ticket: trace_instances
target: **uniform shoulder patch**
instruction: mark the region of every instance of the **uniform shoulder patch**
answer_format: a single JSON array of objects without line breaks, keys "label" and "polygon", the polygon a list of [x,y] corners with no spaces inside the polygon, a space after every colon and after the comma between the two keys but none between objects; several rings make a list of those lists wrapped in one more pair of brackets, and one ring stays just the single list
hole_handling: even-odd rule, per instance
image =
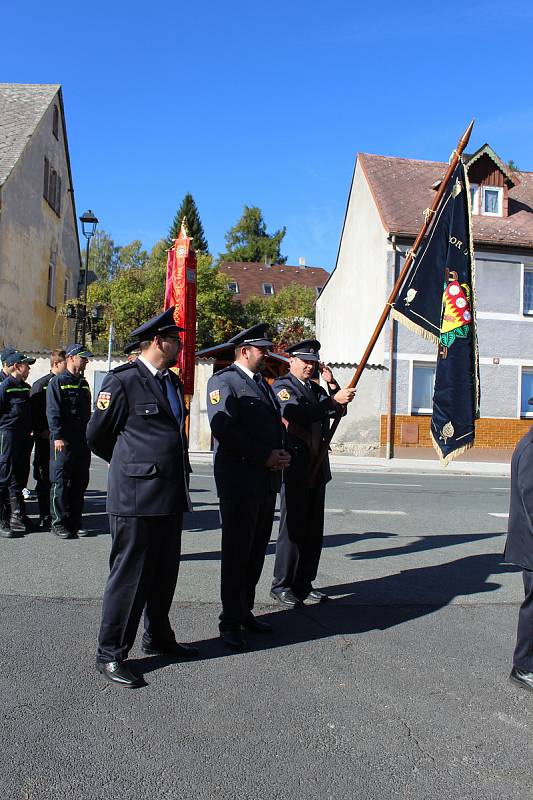
[{"label": "uniform shoulder patch", "polygon": [[290,399],[290,392],[285,388],[284,388],[277,392],[277,396],[278,396],[280,400],[284,402]]},{"label": "uniform shoulder patch", "polygon": [[111,398],[111,392],[105,392],[101,391],[98,395],[96,406],[99,410],[106,410],[109,406]]},{"label": "uniform shoulder patch", "polygon": [[218,389],[210,392],[209,395],[210,403],[214,405],[219,403],[220,401],[220,390]]}]

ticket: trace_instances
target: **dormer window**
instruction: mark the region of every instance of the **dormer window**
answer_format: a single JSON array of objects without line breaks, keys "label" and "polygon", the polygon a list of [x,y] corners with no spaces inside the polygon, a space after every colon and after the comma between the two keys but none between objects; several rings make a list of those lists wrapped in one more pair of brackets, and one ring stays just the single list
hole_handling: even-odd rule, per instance
[{"label": "dormer window", "polygon": [[264,283],[262,284],[263,294],[269,296],[274,295],[274,289],[273,284],[269,283]]},{"label": "dormer window", "polygon": [[472,215],[502,216],[503,198],[503,188],[492,186],[481,186],[478,184],[470,183],[471,201]]},{"label": "dormer window", "polygon": [[234,294],[238,294],[239,292],[239,286],[237,282],[233,281],[228,283],[228,287],[230,292]]},{"label": "dormer window", "polygon": [[492,216],[502,216],[502,207],[503,189],[500,187],[483,187],[483,197],[482,214]]}]

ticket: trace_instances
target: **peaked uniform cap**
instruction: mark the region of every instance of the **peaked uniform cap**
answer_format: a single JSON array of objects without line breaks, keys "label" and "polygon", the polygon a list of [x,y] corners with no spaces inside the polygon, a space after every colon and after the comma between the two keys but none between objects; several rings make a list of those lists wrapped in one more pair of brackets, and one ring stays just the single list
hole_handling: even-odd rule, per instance
[{"label": "peaked uniform cap", "polygon": [[5,347],[0,353],[0,361],[3,363],[7,362],[6,361],[7,356],[8,356],[13,353],[18,352],[15,347]]},{"label": "peaked uniform cap", "polygon": [[12,366],[18,363],[26,364],[30,365],[35,364],[36,360],[37,359],[26,356],[23,352],[19,351],[13,351],[6,356],[4,361],[8,366]]},{"label": "peaked uniform cap", "polygon": [[139,340],[135,340],[126,344],[124,348],[124,352],[126,355],[130,355],[134,352],[140,352],[139,347],[140,342]]},{"label": "peaked uniform cap", "polygon": [[285,349],[285,352],[294,357],[297,357],[307,361],[319,361],[320,342],[317,340],[310,339],[301,341],[290,346]]},{"label": "peaked uniform cap", "polygon": [[92,352],[85,347],[84,345],[80,344],[69,344],[66,349],[66,356],[69,357],[77,356],[78,355],[84,358],[92,358],[93,356]]},{"label": "peaked uniform cap", "polygon": [[273,345],[272,341],[267,337],[268,324],[264,323],[259,323],[237,334],[228,340],[228,345],[235,347],[246,345],[249,345],[259,347],[272,347]]},{"label": "peaked uniform cap", "polygon": [[[130,337],[137,344],[143,341],[151,341],[157,334],[166,335],[176,334],[184,331],[185,329],[176,325],[174,318],[175,305],[167,310],[152,318],[131,332]],[[134,345],[132,340],[127,346]]]}]

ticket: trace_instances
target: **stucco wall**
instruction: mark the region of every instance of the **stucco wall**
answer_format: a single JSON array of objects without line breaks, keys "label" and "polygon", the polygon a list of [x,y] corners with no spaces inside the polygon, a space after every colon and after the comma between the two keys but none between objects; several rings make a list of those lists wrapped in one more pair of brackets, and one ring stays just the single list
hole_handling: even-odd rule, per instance
[{"label": "stucco wall", "polygon": [[[387,237],[359,161],[355,169],[336,267],[317,301],[317,337],[322,343],[322,356],[327,362],[354,363],[361,358],[383,308],[386,292],[387,273],[385,268],[388,248]],[[379,364],[383,361],[384,337],[380,336],[372,356],[372,362]]]},{"label": "stucco wall", "polygon": [[[62,304],[65,276],[69,281],[69,297],[76,296],[80,265],[71,187],[69,183],[64,131],[60,123],[58,141],[52,133],[53,102],[43,117],[18,162],[2,187],[0,222],[0,344],[12,344],[24,350],[54,348],[62,338],[63,331],[55,329],[56,311],[47,305],[48,272],[52,249],[57,251],[54,306]],[[43,197],[44,167],[45,155],[61,177],[61,209],[59,218]]]}]

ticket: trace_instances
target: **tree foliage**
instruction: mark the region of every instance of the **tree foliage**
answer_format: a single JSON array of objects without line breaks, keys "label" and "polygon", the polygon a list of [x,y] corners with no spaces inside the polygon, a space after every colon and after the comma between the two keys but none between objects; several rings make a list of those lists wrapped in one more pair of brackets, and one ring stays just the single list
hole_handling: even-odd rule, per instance
[{"label": "tree foliage", "polygon": [[225,234],[226,246],[226,251],[219,256],[219,261],[262,262],[269,259],[270,263],[284,264],[287,258],[280,253],[281,243],[286,233],[286,226],[272,234],[267,233],[266,225],[261,210],[257,207],[250,207],[245,205],[241,219]]},{"label": "tree foliage", "polygon": [[167,248],[173,246],[174,240],[178,237],[182,221],[185,216],[186,219],[188,234],[193,238],[193,246],[197,254],[198,253],[208,254],[208,244],[198,210],[193,197],[190,193],[186,193],[171,225],[167,239]]},{"label": "tree foliage", "polygon": [[259,322],[265,322],[269,324],[271,336],[277,349],[282,349],[288,345],[306,338],[313,338],[315,331],[315,303],[316,295],[313,288],[295,285],[290,285],[285,287],[272,297],[252,297],[244,306],[247,326],[251,326]]},{"label": "tree foliage", "polygon": [[149,256],[140,246],[140,242],[134,242],[123,248],[123,265],[108,279],[103,278],[91,285],[88,290],[88,308],[101,304],[104,308],[104,327],[95,345],[98,350],[105,350],[110,323],[114,323],[114,333],[115,349],[121,349],[128,340],[131,331],[163,309],[166,274],[166,243],[162,241],[155,244]]},{"label": "tree foliage", "polygon": [[235,302],[232,294],[227,287],[227,279],[219,273],[218,267],[212,265],[212,256],[200,254],[198,258],[197,285],[197,349],[205,348],[225,341],[236,333],[240,329],[246,327],[246,317],[245,312],[241,304]]}]

